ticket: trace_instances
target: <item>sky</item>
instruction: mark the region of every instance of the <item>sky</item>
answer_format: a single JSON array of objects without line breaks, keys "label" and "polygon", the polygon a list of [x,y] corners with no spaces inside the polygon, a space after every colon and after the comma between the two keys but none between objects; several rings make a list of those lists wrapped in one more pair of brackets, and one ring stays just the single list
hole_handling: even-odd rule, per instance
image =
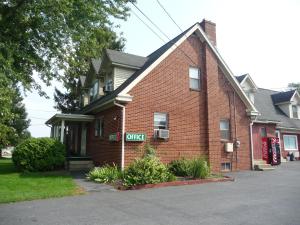
[{"label": "sky", "polygon": [[[272,89],[280,91],[285,89],[290,82],[300,82],[300,73],[298,68],[300,47],[300,0],[294,0],[191,0],[159,0],[183,31],[197,22],[201,22],[204,18],[216,23],[217,35],[217,48],[228,65],[235,75],[249,73],[258,87]],[[148,55],[165,43],[160,39],[132,13],[126,22],[115,20],[115,24],[120,24],[120,28],[116,30],[126,39],[125,52],[144,56]],[[29,130],[34,137],[50,136],[50,128],[44,125],[45,121],[55,114],[53,95],[54,87],[63,88],[59,82],[53,82],[49,88],[43,85],[43,89],[49,95],[50,99],[41,98],[36,92],[28,93],[24,100],[31,123]],[[160,7],[156,0],[137,0],[137,6],[162,30],[171,38],[175,37],[181,32]],[[136,8],[130,5],[131,9],[148,24],[151,25]],[[162,34],[159,35],[166,41]],[[152,26],[155,31],[159,32]]]}]

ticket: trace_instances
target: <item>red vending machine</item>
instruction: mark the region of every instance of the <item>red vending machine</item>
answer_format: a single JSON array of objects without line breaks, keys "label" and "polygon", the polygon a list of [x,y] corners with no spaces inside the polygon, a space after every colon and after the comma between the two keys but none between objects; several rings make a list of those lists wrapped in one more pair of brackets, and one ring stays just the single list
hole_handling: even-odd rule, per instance
[{"label": "red vending machine", "polygon": [[274,137],[267,138],[268,140],[268,158],[267,162],[272,165],[279,165],[281,162],[280,148],[279,139]]}]

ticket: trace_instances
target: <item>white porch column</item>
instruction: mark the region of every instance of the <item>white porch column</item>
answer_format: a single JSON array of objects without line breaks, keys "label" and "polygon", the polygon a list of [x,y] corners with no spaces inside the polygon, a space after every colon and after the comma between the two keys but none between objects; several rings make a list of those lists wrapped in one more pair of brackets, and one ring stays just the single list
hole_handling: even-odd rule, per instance
[{"label": "white porch column", "polygon": [[57,125],[54,125],[54,138],[57,139]]},{"label": "white porch column", "polygon": [[54,128],[52,124],[50,134],[50,138],[53,138],[54,136]]},{"label": "white porch column", "polygon": [[61,133],[60,140],[62,144],[64,141],[64,136],[65,122],[63,119],[61,122]]}]

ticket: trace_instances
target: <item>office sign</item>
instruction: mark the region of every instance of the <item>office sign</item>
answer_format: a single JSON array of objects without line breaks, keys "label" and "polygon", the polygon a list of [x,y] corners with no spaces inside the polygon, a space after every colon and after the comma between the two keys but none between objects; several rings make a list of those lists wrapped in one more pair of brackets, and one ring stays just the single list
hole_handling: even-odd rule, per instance
[{"label": "office sign", "polygon": [[126,141],[133,142],[142,142],[146,140],[146,134],[142,133],[126,133]]},{"label": "office sign", "polygon": [[117,133],[113,133],[109,135],[109,141],[113,141],[111,142],[116,141],[120,141],[121,140],[121,136],[120,132],[115,132]]}]

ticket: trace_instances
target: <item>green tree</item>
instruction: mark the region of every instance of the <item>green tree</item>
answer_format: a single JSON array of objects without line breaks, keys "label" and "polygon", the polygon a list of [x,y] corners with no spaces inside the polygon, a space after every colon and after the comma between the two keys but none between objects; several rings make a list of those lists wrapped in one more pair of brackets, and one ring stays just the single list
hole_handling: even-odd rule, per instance
[{"label": "green tree", "polygon": [[22,141],[30,137],[30,132],[26,129],[30,126],[30,121],[27,117],[28,115],[25,108],[25,105],[22,103],[23,99],[19,90],[16,86],[14,89],[15,91],[14,95],[12,99],[11,112],[12,112],[14,116],[12,120],[10,120],[8,126],[13,127],[14,129],[14,135],[9,136],[9,142],[10,144],[15,146],[21,142]]},{"label": "green tree", "polygon": [[[0,110],[1,114],[0,123],[0,148],[1,148],[7,145],[16,145],[26,138],[30,137],[30,133],[27,130],[31,121],[27,119],[27,115],[24,104],[22,103],[23,99],[18,88],[13,85],[9,85],[7,82],[1,82],[0,93],[3,93],[5,95],[0,95]],[[3,83],[7,83],[7,86],[2,86]]]},{"label": "green tree", "polygon": [[[111,19],[126,19],[128,15],[128,0],[53,0],[49,1],[33,0],[2,0],[0,3],[0,115],[0,143],[8,144],[8,139],[14,131],[14,128],[8,125],[14,117],[11,106],[15,92],[11,89],[14,85],[21,86],[25,91],[36,89],[41,96],[46,96],[40,85],[33,77],[34,71],[47,86],[54,79],[60,80],[73,74],[72,70],[77,72],[76,66],[80,67],[78,71],[82,71],[80,62],[90,56],[91,50],[96,44],[99,37],[115,27]],[[77,60],[80,56],[82,60]],[[67,70],[69,74],[64,74]],[[96,53],[97,48],[93,49]]]},{"label": "green tree", "polygon": [[94,36],[95,40],[91,42],[88,46],[84,47],[80,47],[76,49],[75,57],[69,58],[69,67],[66,71],[63,81],[66,92],[63,92],[57,89],[55,89],[54,99],[56,103],[55,108],[59,110],[63,113],[69,113],[74,112],[80,109],[79,98],[81,93],[79,85],[79,75],[85,75],[88,71],[91,60],[91,58],[100,58],[103,52],[107,48],[122,51],[124,47],[125,40],[121,37],[117,37],[117,34],[113,31],[109,29],[99,29]]},{"label": "green tree", "polygon": [[[33,88],[38,90],[41,95],[45,95],[40,85],[33,79],[33,72],[36,71],[39,77],[44,82],[49,85],[51,80],[55,78],[61,79],[64,75],[60,71],[70,67],[74,67],[72,64],[72,58],[76,59],[76,54],[80,51],[83,57],[90,52],[99,33],[104,32],[114,26],[110,18],[125,19],[128,15],[127,0],[58,0],[46,1],[34,0],[30,1],[22,0],[7,0],[0,2],[0,66],[1,64],[0,72],[10,79],[14,83],[20,82],[25,89],[30,90]],[[74,60],[75,64],[79,60]]]},{"label": "green tree", "polygon": [[288,86],[290,88],[297,89],[300,94],[300,83],[289,83]]},{"label": "green tree", "polygon": [[[0,149],[8,144],[9,144],[9,137],[14,134],[14,130],[13,127],[9,126],[9,121],[11,121],[14,117],[11,106],[12,104],[12,100],[14,93],[14,92],[12,88],[10,88],[10,83],[9,79],[2,74],[0,74]],[[0,64],[0,67],[4,66]]]}]

